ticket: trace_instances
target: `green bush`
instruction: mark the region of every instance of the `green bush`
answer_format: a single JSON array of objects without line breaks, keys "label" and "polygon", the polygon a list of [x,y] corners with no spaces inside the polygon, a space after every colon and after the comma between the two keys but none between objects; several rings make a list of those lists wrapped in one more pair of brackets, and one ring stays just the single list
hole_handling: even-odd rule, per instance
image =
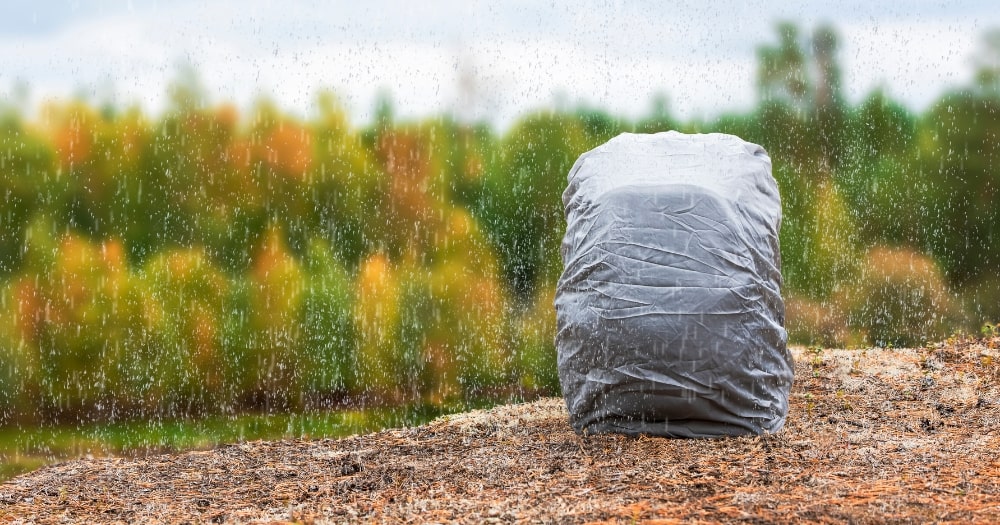
[{"label": "green bush", "polygon": [[984,275],[962,287],[961,295],[965,301],[965,308],[974,318],[982,322],[1000,323],[1000,276],[992,275]]},{"label": "green bush", "polygon": [[587,150],[586,135],[579,119],[564,114],[535,114],[517,123],[508,133],[500,145],[500,160],[487,176],[477,213],[499,257],[502,273],[518,300],[529,301],[538,286],[554,283],[562,269],[559,248],[565,227],[561,195],[566,186],[568,172],[579,155]]},{"label": "green bush", "polygon": [[267,407],[302,406],[302,388],[306,375],[303,362],[305,335],[300,315],[307,282],[307,275],[300,262],[288,250],[280,230],[272,227],[265,236],[264,241],[258,249],[248,280],[250,301],[249,324],[252,334],[249,347],[253,395],[265,403]]},{"label": "green bush", "polygon": [[16,283],[8,283],[0,288],[0,425],[22,419],[27,419],[33,410],[37,391],[38,371],[37,352],[26,340],[24,332],[31,331],[30,322],[19,310],[30,309],[30,297],[21,297],[26,293],[30,293],[27,280]]},{"label": "green bush", "polygon": [[356,335],[352,316],[355,300],[353,278],[340,263],[327,243],[317,238],[310,242],[306,262],[308,284],[304,291],[300,316],[304,339],[299,360],[300,387],[306,392],[327,395],[356,389],[355,367]]},{"label": "green bush", "polygon": [[152,410],[180,415],[189,412],[231,410],[235,401],[235,386],[239,380],[231,362],[224,358],[223,307],[230,292],[230,283],[224,274],[214,266],[204,249],[174,249],[160,253],[147,262],[142,272],[144,322],[143,331],[149,335],[143,344],[132,350],[138,353],[141,366],[136,374],[138,394],[144,397]]}]

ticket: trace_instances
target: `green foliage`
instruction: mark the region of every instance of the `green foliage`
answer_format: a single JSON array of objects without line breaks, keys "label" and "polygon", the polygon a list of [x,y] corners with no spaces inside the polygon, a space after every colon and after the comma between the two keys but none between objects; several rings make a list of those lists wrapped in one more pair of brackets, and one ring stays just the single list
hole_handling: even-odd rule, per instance
[{"label": "green foliage", "polygon": [[654,95],[652,99],[651,110],[647,116],[636,123],[634,131],[638,133],[654,133],[680,129],[680,124],[671,117],[668,110],[668,100],[665,94],[659,93]]},{"label": "green foliage", "polygon": [[500,145],[501,160],[494,170],[488,174],[479,208],[479,215],[500,259],[503,275],[517,297],[523,300],[531,296],[540,283],[553,283],[561,270],[559,247],[564,229],[563,210],[561,196],[566,184],[566,176],[578,156],[587,150],[587,136],[578,119],[568,115],[542,113],[533,115],[516,124]]},{"label": "green foliage", "polygon": [[846,133],[851,139],[848,143],[847,156],[838,173],[836,181],[863,242],[869,245],[884,243],[892,245],[918,245],[920,241],[921,210],[926,210],[922,188],[927,184],[925,174],[915,161],[916,133],[916,119],[907,109],[888,98],[881,89],[870,95],[851,115]]},{"label": "green foliage", "polygon": [[133,373],[134,393],[148,401],[152,410],[159,412],[185,412],[179,407],[196,406],[195,410],[220,408],[224,410],[234,403],[235,371],[231,369],[234,363],[224,359],[221,322],[225,314],[222,309],[231,286],[224,274],[214,267],[204,250],[186,249],[161,252],[147,262],[142,275],[143,297],[143,325],[139,331],[149,335],[131,350],[138,355],[141,368]]},{"label": "green foliage", "polygon": [[17,322],[21,319],[17,312],[22,306],[21,296],[24,285],[17,286],[12,283],[0,288],[0,421],[10,420],[32,408],[33,385],[37,383],[38,371],[37,354],[29,350],[18,332],[25,328]]},{"label": "green foliage", "polygon": [[847,138],[845,131],[847,116],[841,85],[841,74],[837,59],[838,35],[830,26],[820,26],[813,33],[808,43],[794,24],[783,22],[777,25],[778,43],[760,46],[757,51],[759,65],[757,78],[758,96],[760,100],[760,126],[766,138],[762,143],[773,156],[790,159],[800,162],[817,163],[820,169],[837,168],[843,160]]},{"label": "green foliage", "polygon": [[809,269],[801,276],[800,283],[803,290],[815,297],[827,297],[842,283],[851,282],[857,274],[860,258],[856,230],[847,208],[836,186],[828,181],[816,187],[811,218],[812,224],[807,236],[804,266]]},{"label": "green foliage", "polygon": [[765,45],[758,47],[757,52],[759,64],[757,83],[760,98],[765,101],[777,101],[797,108],[805,103],[806,98],[812,86],[807,69],[807,58],[800,39],[798,27],[788,22],[782,22],[776,27],[779,38],[777,45]]},{"label": "green foliage", "polygon": [[960,296],[964,299],[967,312],[975,320],[990,322],[1000,322],[1000,275],[995,274],[991,275],[983,275],[976,279],[965,284],[960,290]]},{"label": "green foliage", "polygon": [[4,205],[0,211],[0,277],[9,276],[20,268],[23,254],[22,247],[25,241],[25,232],[32,218],[42,209],[51,208],[53,203],[61,200],[67,186],[67,178],[55,170],[54,153],[41,137],[27,129],[17,116],[5,116],[0,119],[0,196]]},{"label": "green foliage", "polygon": [[921,210],[927,215],[922,236],[933,255],[941,261],[950,280],[961,284],[1000,268],[1000,216],[1000,130],[1000,96],[961,91],[947,95],[926,114],[920,124],[921,167],[927,180],[924,190],[927,196]]},{"label": "green foliage", "polygon": [[[420,324],[421,330],[425,335],[424,355],[429,357],[429,375],[445,379],[441,393],[431,393],[432,399],[448,390],[469,391],[509,384],[511,370],[509,341],[511,337],[508,318],[509,300],[502,283],[497,280],[498,264],[485,238],[471,215],[459,208],[446,212],[447,226],[442,230],[428,278],[433,317],[424,318]],[[447,386],[448,380],[454,381],[457,385]],[[427,383],[434,384],[436,380],[428,378]]]},{"label": "green foliage", "polygon": [[249,376],[252,380],[251,392],[267,406],[301,406],[301,381],[304,376],[304,342],[303,325],[299,322],[306,282],[306,276],[301,264],[288,250],[281,231],[276,228],[270,228],[255,256],[255,260],[248,278],[250,344],[247,349],[252,365]]},{"label": "green foliage", "polygon": [[356,387],[354,364],[356,338],[352,314],[355,300],[352,277],[335,257],[328,243],[314,238],[309,245],[306,262],[309,283],[302,298],[301,323],[304,334],[300,369],[303,391],[326,394],[351,390]]},{"label": "green foliage", "polygon": [[1000,28],[993,28],[985,33],[982,39],[981,46],[974,59],[976,67],[975,76],[975,81],[979,90],[995,97],[1000,95]]}]

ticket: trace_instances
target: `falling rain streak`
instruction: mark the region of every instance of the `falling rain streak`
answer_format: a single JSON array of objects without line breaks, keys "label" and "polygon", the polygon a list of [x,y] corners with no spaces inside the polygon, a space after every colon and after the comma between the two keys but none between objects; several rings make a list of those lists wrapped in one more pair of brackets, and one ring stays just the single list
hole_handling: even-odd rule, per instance
[{"label": "falling rain streak", "polygon": [[833,345],[916,345],[1000,319],[1000,136],[1000,39],[986,38],[973,81],[946,93],[923,114],[915,114],[880,89],[853,106],[842,95],[837,32],[826,26],[808,32],[786,23],[758,51],[758,104],[748,112],[707,120],[676,121],[663,98],[655,100],[647,117],[632,122],[589,107],[528,113],[504,132],[444,116],[413,122],[397,120],[388,96],[379,102],[371,126],[354,127],[331,93],[322,94],[310,118],[295,118],[266,100],[245,112],[227,103],[212,105],[194,76],[182,76],[171,89],[172,103],[162,115],[77,101],[46,103],[30,121],[20,107],[0,107],[0,424],[7,427],[178,418],[376,406],[461,407],[485,399],[504,400],[556,393],[554,283],[561,270],[560,243],[565,227],[561,198],[570,166],[580,154],[625,131],[727,132],[762,145],[770,152],[782,198],[781,252],[789,334],[793,343]]}]

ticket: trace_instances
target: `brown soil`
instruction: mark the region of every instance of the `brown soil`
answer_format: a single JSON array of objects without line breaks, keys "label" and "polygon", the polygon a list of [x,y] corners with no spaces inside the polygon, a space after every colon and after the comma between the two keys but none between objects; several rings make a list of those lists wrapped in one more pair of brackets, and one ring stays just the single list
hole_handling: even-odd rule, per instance
[{"label": "brown soil", "polygon": [[579,437],[570,430],[562,400],[552,399],[441,418],[425,426],[334,440],[242,443],[213,450],[130,459],[113,458],[73,461],[40,469],[0,485],[0,522],[27,523],[102,522],[317,522],[619,523],[776,522],[998,522],[1000,511],[1000,337],[989,340],[960,340],[918,350],[798,350],[791,412],[785,430],[772,436],[710,440],[677,440],[615,436]]}]

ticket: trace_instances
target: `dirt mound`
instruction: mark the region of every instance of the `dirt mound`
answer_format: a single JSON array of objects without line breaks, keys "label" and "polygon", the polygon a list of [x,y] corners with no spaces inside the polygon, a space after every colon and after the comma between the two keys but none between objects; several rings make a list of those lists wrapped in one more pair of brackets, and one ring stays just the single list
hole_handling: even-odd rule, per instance
[{"label": "dirt mound", "polygon": [[441,418],[427,425],[335,440],[242,443],[213,450],[131,459],[116,458],[74,461],[47,467],[0,484],[0,522],[27,523],[104,522],[410,522],[529,523],[750,521],[755,522],[995,522],[1000,508],[1000,339],[952,341],[922,350],[797,350],[796,378],[788,424],[778,435],[714,440],[676,440],[614,436],[579,437],[570,430],[562,400],[550,399]]}]

